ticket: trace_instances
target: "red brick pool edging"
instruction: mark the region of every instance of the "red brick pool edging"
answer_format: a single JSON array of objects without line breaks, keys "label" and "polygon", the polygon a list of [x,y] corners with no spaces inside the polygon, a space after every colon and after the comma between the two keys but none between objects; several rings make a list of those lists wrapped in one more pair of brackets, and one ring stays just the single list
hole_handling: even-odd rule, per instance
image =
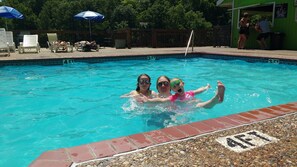
[{"label": "red brick pool edging", "polygon": [[128,152],[146,148],[147,147],[188,138],[217,131],[253,123],[285,115],[291,113],[297,112],[297,102],[292,102],[294,103],[283,104],[236,114],[221,117],[213,119],[196,122],[188,124],[180,125],[138,134],[97,142],[74,147],[68,148],[63,148],[56,150],[48,151],[43,153],[28,166],[32,167],[70,167],[72,163],[78,163],[101,158],[111,157],[115,155]]}]

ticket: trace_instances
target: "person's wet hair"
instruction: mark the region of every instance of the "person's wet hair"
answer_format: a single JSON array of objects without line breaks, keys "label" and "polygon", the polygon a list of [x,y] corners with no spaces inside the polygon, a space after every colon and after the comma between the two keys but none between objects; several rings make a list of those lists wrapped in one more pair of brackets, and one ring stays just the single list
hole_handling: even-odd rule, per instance
[{"label": "person's wet hair", "polygon": [[[137,84],[136,91],[139,91],[140,89],[139,85],[140,79],[142,76],[146,76],[149,80],[150,82],[151,80],[151,79],[149,75],[145,74],[140,74],[137,79]],[[147,89],[150,90],[150,87]]]}]

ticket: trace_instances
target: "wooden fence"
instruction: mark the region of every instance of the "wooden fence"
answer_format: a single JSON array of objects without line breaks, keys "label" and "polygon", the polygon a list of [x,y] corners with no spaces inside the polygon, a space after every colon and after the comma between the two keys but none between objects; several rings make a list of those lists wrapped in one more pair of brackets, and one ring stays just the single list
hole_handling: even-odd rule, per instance
[{"label": "wooden fence", "polygon": [[[188,40],[191,32],[191,30],[167,30],[161,29],[145,30],[141,30],[128,29],[124,30],[116,31],[113,35],[113,39],[125,39],[127,43],[127,48],[134,47],[152,47],[156,48],[167,47],[181,47],[186,46]],[[231,34],[230,26],[217,26],[211,29],[204,29],[194,30],[194,46],[230,46]]]},{"label": "wooden fence", "polygon": [[[115,46],[115,40],[120,39],[124,40],[126,44],[124,45],[128,48],[135,47],[151,47],[155,48],[170,47],[182,47],[186,46],[188,40],[191,32],[191,30],[182,30],[160,29],[123,29],[125,30],[109,31],[93,31],[91,38],[88,31],[83,32],[71,31],[63,30],[65,31],[42,30],[38,30],[24,31],[18,30],[14,31],[14,39],[17,45],[22,41],[22,34],[39,34],[39,42],[42,47],[47,47],[47,33],[57,33],[59,39],[72,42],[71,43],[83,40],[94,40],[102,46],[113,47]],[[230,26],[217,26],[211,29],[202,29],[194,30],[194,46],[230,46],[231,34]]]}]

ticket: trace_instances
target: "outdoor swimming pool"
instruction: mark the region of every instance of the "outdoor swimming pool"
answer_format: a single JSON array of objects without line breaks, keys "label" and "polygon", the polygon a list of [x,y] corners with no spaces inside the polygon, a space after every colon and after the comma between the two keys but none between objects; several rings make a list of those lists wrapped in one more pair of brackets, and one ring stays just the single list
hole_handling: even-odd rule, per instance
[{"label": "outdoor swimming pool", "polygon": [[[274,105],[296,101],[296,86],[297,66],[289,65],[262,63],[249,63],[238,60],[221,60],[197,58],[185,59],[170,58],[158,60],[132,60],[92,64],[84,63],[77,63],[60,66],[32,66],[4,67],[0,68],[0,85],[1,89],[0,104],[2,108],[0,114],[0,166],[27,166],[44,151],[73,146],[158,129],[169,126],[197,121]],[[127,93],[136,88],[136,79],[140,73],[148,73],[152,79],[151,89],[156,91],[155,82],[158,76],[165,74],[170,77],[178,77],[184,80],[186,90],[194,89],[210,83],[213,88],[196,97],[205,100],[213,96],[217,79],[223,81],[226,87],[225,102],[208,110],[182,108],[178,111],[172,112],[165,109],[160,105],[150,107],[136,104],[127,99],[120,99],[120,95]]]}]

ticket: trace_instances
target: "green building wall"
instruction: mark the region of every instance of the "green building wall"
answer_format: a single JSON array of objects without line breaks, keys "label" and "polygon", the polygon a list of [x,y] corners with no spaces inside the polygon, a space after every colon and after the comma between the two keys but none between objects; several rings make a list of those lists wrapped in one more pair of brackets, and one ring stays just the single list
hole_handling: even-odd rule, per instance
[{"label": "green building wall", "polygon": [[[240,7],[242,7],[249,6],[257,4],[263,5],[269,3],[275,2],[275,5],[287,3],[288,4],[287,13],[287,17],[285,18],[274,18],[274,23],[272,28],[272,32],[280,32],[285,34],[283,41],[283,45],[282,49],[291,50],[297,50],[297,14],[296,16],[297,5],[294,4],[294,0],[277,0],[273,1],[265,0],[234,0],[233,15],[232,36],[231,43],[231,47],[237,47],[237,43],[239,35],[238,31],[239,31],[238,27],[239,13],[240,10],[244,10],[245,9]],[[250,29],[250,35],[246,43],[246,48],[251,49],[255,49],[259,48],[259,46],[256,40],[256,38],[258,34],[252,26]],[[270,39],[266,40],[270,46]]]}]

